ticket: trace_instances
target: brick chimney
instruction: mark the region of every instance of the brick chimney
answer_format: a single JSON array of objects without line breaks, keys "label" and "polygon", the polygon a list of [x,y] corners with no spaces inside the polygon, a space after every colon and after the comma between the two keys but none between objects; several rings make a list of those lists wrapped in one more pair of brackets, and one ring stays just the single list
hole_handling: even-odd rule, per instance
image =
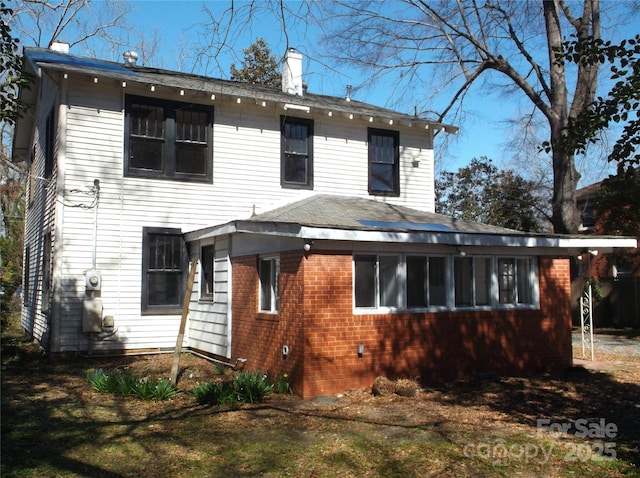
[{"label": "brick chimney", "polygon": [[292,95],[303,96],[304,90],[302,76],[302,54],[298,52],[295,49],[291,48],[286,51],[284,59],[282,75],[282,91]]}]

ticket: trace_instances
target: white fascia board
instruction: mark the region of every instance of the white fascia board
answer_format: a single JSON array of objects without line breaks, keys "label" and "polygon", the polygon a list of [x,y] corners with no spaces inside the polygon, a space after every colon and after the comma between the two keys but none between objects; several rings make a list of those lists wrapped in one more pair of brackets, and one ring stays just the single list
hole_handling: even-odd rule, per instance
[{"label": "white fascia board", "polygon": [[303,226],[300,231],[300,237],[308,239],[346,240],[350,241],[420,243],[439,244],[457,246],[510,247],[545,248],[574,249],[593,249],[632,248],[637,247],[637,239],[628,237],[598,236],[572,237],[529,235],[508,235],[473,233],[437,232],[403,232],[346,230],[314,228]]},{"label": "white fascia board", "polygon": [[510,235],[474,233],[439,232],[366,231],[358,230],[303,226],[296,224],[268,222],[254,222],[250,221],[239,221],[196,231],[185,234],[185,240],[190,241],[203,239],[223,234],[230,234],[238,232],[282,236],[313,240],[325,240],[376,243],[401,243],[483,247],[515,247],[541,250],[546,249],[577,254],[584,250],[598,250],[602,252],[610,252],[616,248],[637,248],[637,239],[629,237],[597,236],[554,236],[518,234]]},{"label": "white fascia board", "polygon": [[217,236],[231,234],[238,231],[237,230],[235,222],[214,226],[185,233],[184,238],[186,242],[190,242],[202,240],[212,238]]}]

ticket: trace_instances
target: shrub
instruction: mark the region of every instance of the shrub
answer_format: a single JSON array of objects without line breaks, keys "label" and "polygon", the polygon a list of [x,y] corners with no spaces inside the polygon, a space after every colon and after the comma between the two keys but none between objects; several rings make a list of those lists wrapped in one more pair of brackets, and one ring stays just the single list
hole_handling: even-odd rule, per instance
[{"label": "shrub", "polygon": [[225,381],[210,381],[198,384],[191,393],[198,403],[205,405],[228,405],[233,407],[238,404],[238,398],[235,386],[233,382]]},{"label": "shrub", "polygon": [[239,402],[254,403],[262,400],[273,391],[273,386],[269,383],[266,375],[262,373],[258,372],[243,371],[236,377],[235,382]]},{"label": "shrub", "polygon": [[100,392],[111,393],[121,395],[126,397],[131,396],[136,396],[141,399],[147,401],[155,399],[161,401],[175,397],[179,393],[175,388],[171,382],[165,379],[161,379],[154,381],[146,377],[139,376],[127,369],[124,373],[119,371],[108,373],[101,369],[96,369],[87,371],[86,378],[95,390]]},{"label": "shrub", "polygon": [[94,389],[100,392],[109,392],[109,382],[111,381],[111,377],[105,373],[103,369],[99,368],[97,369],[91,369],[87,371],[86,378],[91,385]]},{"label": "shrub", "polygon": [[273,391],[278,394],[288,394],[292,393],[291,386],[289,380],[288,374],[283,374],[274,382],[273,387]]},{"label": "shrub", "polygon": [[154,393],[156,385],[152,381],[145,377],[137,381],[133,387],[132,391],[134,395],[141,399],[145,401],[151,401],[154,397]]},{"label": "shrub", "polygon": [[159,379],[155,387],[154,394],[154,398],[159,401],[162,401],[173,398],[179,394],[179,393],[175,388],[171,381],[164,379]]}]

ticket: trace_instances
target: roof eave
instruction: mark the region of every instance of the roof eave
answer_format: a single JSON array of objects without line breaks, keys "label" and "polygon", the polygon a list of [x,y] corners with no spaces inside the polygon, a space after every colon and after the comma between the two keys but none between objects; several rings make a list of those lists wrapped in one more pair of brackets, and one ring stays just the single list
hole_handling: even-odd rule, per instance
[{"label": "roof eave", "polygon": [[185,234],[185,239],[189,242],[232,233],[241,233],[300,238],[310,240],[323,240],[363,242],[426,244],[466,247],[500,247],[545,250],[552,254],[577,255],[586,250],[596,250],[607,253],[619,248],[630,249],[637,247],[637,239],[632,237],[590,236],[579,237],[575,236],[529,234],[501,234],[453,231],[435,232],[392,230],[361,230],[346,228],[318,227],[291,223],[242,220],[195,231]]},{"label": "roof eave", "polygon": [[201,80],[201,87],[178,84],[179,72],[148,72],[142,67],[131,67],[126,73],[113,71],[94,69],[72,65],[42,61],[31,62],[37,70],[42,68],[103,79],[107,79],[148,86],[163,87],[214,95],[225,96],[258,103],[263,101],[277,104],[283,110],[296,106],[308,109],[309,113],[316,111],[329,115],[342,115],[351,119],[359,118],[364,121],[409,127],[415,127],[436,131],[440,130],[452,134],[458,134],[458,127],[436,121],[409,115],[364,103],[353,101],[342,104],[324,105],[313,97],[339,100],[336,98],[318,94],[311,94],[307,96],[287,95],[279,90],[269,91],[254,86],[256,85],[235,84],[226,80],[205,77],[189,78]]}]

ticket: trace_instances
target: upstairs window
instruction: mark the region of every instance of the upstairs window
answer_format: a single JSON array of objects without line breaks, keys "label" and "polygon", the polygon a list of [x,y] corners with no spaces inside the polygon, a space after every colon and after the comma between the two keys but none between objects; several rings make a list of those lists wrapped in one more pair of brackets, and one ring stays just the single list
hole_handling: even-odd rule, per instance
[{"label": "upstairs window", "polygon": [[141,97],[128,96],[126,100],[125,161],[125,175],[130,176],[191,181],[212,182],[212,114],[209,108],[191,104],[158,100]]},{"label": "upstairs window", "polygon": [[306,119],[288,117],[282,116],[281,119],[281,184],[283,187],[294,188],[313,189],[313,121]]},{"label": "upstairs window", "polygon": [[400,194],[399,179],[399,133],[395,131],[384,130],[369,128],[368,133],[369,180],[369,193],[376,195],[398,196]]},{"label": "upstairs window", "polygon": [[182,307],[188,272],[188,259],[185,244],[180,230],[171,228],[150,228],[144,227],[143,232],[142,287],[142,311],[146,313],[171,314],[180,314]]}]

